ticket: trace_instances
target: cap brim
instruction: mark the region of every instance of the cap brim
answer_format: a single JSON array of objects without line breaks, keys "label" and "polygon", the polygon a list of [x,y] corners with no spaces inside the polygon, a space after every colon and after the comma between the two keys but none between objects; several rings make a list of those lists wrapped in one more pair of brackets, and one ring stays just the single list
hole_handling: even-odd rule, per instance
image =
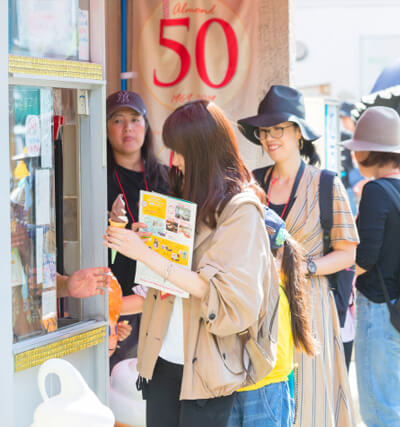
[{"label": "cap brim", "polygon": [[145,116],[145,114],[141,112],[139,108],[134,108],[130,105],[120,104],[111,109],[111,111],[108,111],[107,114],[107,120],[117,111],[123,108],[128,108],[134,111],[138,114],[144,116]]},{"label": "cap brim", "polygon": [[316,132],[307,124],[305,120],[293,115],[285,113],[278,113],[276,114],[267,114],[254,116],[242,119],[238,121],[239,129],[245,137],[255,144],[261,145],[261,142],[255,137],[254,132],[255,129],[261,127],[270,127],[287,121],[296,123],[299,127],[303,138],[306,140],[311,142],[316,140],[322,136]]},{"label": "cap brim", "polygon": [[368,151],[383,152],[400,153],[400,145],[396,147],[391,146],[387,146],[376,144],[366,141],[356,139],[352,138],[347,140],[342,141],[344,147],[350,150],[355,151]]}]

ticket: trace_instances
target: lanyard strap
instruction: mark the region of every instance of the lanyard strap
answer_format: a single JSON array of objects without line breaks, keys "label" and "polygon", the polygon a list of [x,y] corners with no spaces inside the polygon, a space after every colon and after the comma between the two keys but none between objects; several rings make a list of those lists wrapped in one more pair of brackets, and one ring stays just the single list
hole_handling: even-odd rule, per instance
[{"label": "lanyard strap", "polygon": [[[291,191],[291,192],[289,197],[282,212],[281,217],[285,221],[293,204],[298,186],[303,175],[305,168],[305,164],[302,159]],[[268,200],[267,201],[267,207],[270,203],[270,192],[272,188],[273,184],[271,186],[271,180],[273,172],[274,167],[272,167],[270,172],[265,183],[265,186],[264,190],[266,191]]]},{"label": "lanyard strap", "polygon": [[[122,192],[125,203],[129,214],[134,224],[135,220],[130,208],[126,195],[120,180],[117,170],[115,168],[115,175],[120,188]],[[149,189],[145,173],[145,170],[143,161],[141,161],[141,171],[143,175],[144,179],[145,187],[146,191],[149,191]]]}]

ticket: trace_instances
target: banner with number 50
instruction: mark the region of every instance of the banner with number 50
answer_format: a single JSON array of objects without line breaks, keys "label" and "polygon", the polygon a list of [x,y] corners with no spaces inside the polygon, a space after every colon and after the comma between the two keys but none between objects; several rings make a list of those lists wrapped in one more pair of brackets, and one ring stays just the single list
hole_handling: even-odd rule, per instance
[{"label": "banner with number 50", "polygon": [[[258,68],[256,55],[257,49],[258,14],[259,0],[189,0],[185,1],[169,0],[139,0],[133,2],[133,35],[132,70],[138,72],[137,78],[133,79],[129,85],[130,89],[139,93],[144,99],[148,109],[150,123],[156,135],[160,135],[164,120],[173,110],[183,103],[197,99],[206,99],[214,102],[224,109],[233,120],[255,113],[258,104],[257,93],[257,82]],[[167,156],[159,144],[161,157],[165,160]]]}]

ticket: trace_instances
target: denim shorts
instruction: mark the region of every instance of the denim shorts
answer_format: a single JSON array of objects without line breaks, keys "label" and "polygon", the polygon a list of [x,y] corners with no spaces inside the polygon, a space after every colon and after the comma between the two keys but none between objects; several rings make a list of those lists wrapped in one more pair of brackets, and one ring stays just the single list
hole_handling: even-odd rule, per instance
[{"label": "denim shorts", "polygon": [[235,398],[233,407],[229,421],[228,427],[292,427],[294,408],[294,402],[290,395],[288,381],[273,383],[256,390],[237,392]]}]

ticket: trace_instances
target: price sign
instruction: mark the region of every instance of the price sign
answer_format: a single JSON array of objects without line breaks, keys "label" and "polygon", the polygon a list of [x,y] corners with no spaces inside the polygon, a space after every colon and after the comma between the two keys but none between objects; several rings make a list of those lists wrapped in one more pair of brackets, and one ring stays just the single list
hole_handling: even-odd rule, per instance
[{"label": "price sign", "polygon": [[167,109],[172,110],[185,102],[197,99],[205,99],[216,102],[222,107],[230,102],[248,81],[252,50],[249,35],[238,13],[226,3],[218,0],[190,1],[170,1],[159,2],[147,18],[139,34],[137,58],[141,78],[154,98]]},{"label": "price sign", "polygon": [[31,157],[35,157],[40,155],[40,141],[41,143],[40,135],[41,137],[40,128],[40,116],[36,115],[28,115],[26,119],[25,128],[25,134],[26,154]]}]

